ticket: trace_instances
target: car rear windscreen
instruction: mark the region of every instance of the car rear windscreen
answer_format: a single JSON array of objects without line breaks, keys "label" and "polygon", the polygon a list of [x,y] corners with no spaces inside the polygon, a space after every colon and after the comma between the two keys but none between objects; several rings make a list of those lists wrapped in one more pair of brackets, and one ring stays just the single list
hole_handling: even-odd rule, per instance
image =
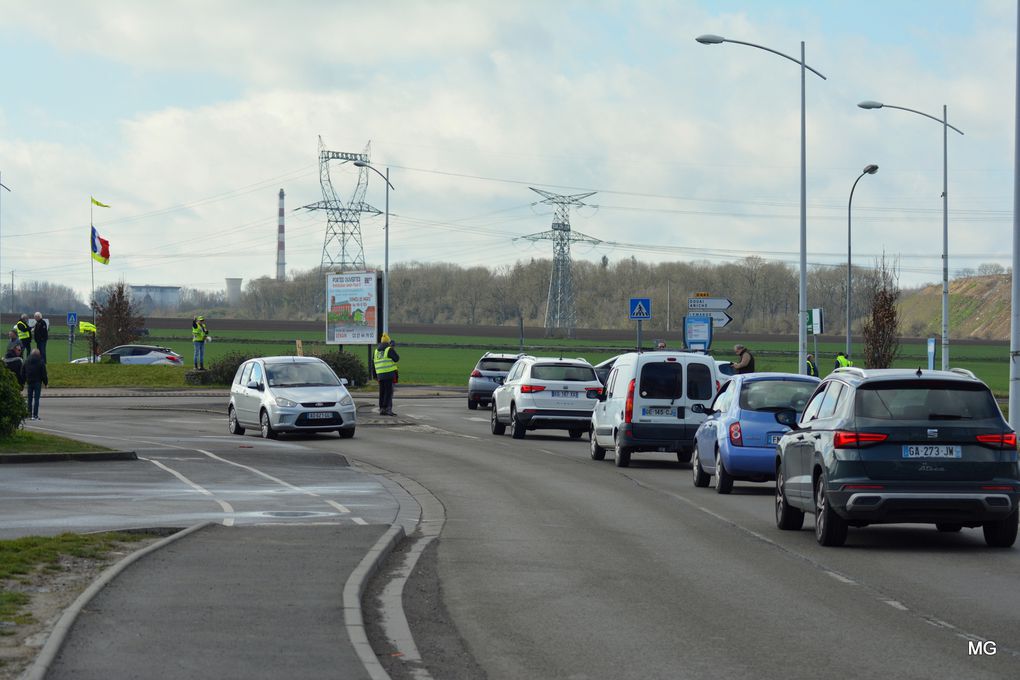
[{"label": "car rear windscreen", "polygon": [[497,371],[508,372],[517,359],[513,358],[502,359],[494,358],[484,358],[479,361],[477,368],[482,371]]},{"label": "car rear windscreen", "polygon": [[982,384],[941,381],[906,380],[863,384],[857,390],[855,408],[857,417],[887,420],[976,420],[994,418],[1001,418],[1001,413],[990,391]]},{"label": "car rear windscreen", "polygon": [[744,383],[741,388],[739,399],[739,405],[741,409],[754,411],[776,411],[793,409],[799,412],[803,410],[809,398],[817,386],[818,383],[800,380],[759,380]]},{"label": "car rear windscreen", "polygon": [[531,378],[538,380],[561,381],[575,381],[584,382],[597,381],[595,373],[592,367],[588,366],[581,366],[573,364],[534,364],[531,370]]}]

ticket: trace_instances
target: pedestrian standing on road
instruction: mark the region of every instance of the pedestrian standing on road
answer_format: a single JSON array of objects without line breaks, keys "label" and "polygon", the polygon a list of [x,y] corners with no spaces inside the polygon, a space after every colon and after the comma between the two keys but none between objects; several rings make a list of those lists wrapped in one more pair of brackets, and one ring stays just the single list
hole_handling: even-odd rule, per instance
[{"label": "pedestrian standing on road", "polygon": [[44,364],[46,363],[46,347],[48,340],[48,323],[43,317],[41,313],[37,311],[34,315],[35,321],[35,325],[33,330],[36,346],[39,350]]},{"label": "pedestrian standing on road", "polygon": [[24,374],[23,370],[24,362],[21,356],[21,343],[17,338],[15,333],[12,331],[13,340],[9,343],[3,359],[5,369],[11,371],[15,376],[19,384],[19,389],[24,387]]},{"label": "pedestrian standing on road", "polygon": [[806,358],[806,363],[807,375],[817,377],[819,376],[819,372],[813,356],[813,354],[808,354]]},{"label": "pedestrian standing on road", "polygon": [[755,372],[755,361],[753,356],[749,350],[741,344],[734,345],[734,351],[738,357],[738,362],[731,362],[731,365],[734,370],[734,374],[743,374]]},{"label": "pedestrian standing on road", "polygon": [[23,370],[24,381],[27,386],[28,407],[31,420],[39,420],[39,408],[42,386],[48,384],[48,377],[45,363],[43,362],[40,350],[37,348],[32,350],[28,360],[25,364]]},{"label": "pedestrian standing on road", "polygon": [[19,321],[16,323],[15,328],[19,340],[22,346],[22,350],[21,354],[23,358],[28,358],[31,348],[31,329],[28,323],[28,319],[27,314],[21,314]]},{"label": "pedestrian standing on road", "polygon": [[16,331],[12,329],[8,334],[8,343],[5,349],[5,355],[13,349],[17,348],[19,357],[22,346]]},{"label": "pedestrian standing on road", "polygon": [[195,370],[204,370],[204,347],[209,338],[208,330],[203,316],[200,315],[193,318],[192,323],[192,331],[194,350],[193,361]]},{"label": "pedestrian standing on road", "polygon": [[392,410],[394,387],[397,377],[399,357],[395,349],[395,343],[385,332],[381,337],[374,354],[374,368],[379,385],[379,414],[393,416],[397,415]]}]

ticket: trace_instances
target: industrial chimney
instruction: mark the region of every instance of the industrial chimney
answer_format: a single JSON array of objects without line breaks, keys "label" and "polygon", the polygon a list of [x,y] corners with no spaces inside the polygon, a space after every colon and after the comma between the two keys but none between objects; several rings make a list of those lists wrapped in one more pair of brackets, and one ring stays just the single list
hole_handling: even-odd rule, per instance
[{"label": "industrial chimney", "polygon": [[285,233],[284,210],[284,204],[285,194],[282,187],[279,192],[278,227],[278,238],[276,268],[276,279],[279,281],[284,281],[286,277],[285,268]]}]

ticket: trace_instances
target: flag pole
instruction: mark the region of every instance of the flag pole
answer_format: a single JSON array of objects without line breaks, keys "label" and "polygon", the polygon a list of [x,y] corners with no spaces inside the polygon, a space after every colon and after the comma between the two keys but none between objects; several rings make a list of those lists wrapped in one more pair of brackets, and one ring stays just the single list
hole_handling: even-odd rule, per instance
[{"label": "flag pole", "polygon": [[[96,303],[94,293],[94,264],[95,260],[92,256],[92,243],[94,226],[93,221],[93,209],[92,198],[90,195],[89,207],[90,205],[90,245],[89,254],[91,277],[91,296],[90,305],[92,308],[92,323],[94,328],[96,328]],[[95,354],[94,347],[95,339],[93,338],[89,348],[89,361],[93,363]],[[96,331],[93,331],[93,336],[95,335]]]}]

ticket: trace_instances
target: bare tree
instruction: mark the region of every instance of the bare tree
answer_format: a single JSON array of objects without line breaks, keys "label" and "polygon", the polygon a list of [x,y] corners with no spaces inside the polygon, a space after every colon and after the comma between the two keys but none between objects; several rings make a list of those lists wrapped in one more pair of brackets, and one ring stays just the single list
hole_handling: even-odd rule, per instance
[{"label": "bare tree", "polygon": [[128,344],[137,340],[145,322],[137,307],[130,297],[125,282],[120,282],[106,288],[103,302],[93,302],[96,311],[97,341],[100,348],[108,349],[119,345]]},{"label": "bare tree", "polygon": [[899,323],[896,302],[900,293],[898,285],[898,265],[894,262],[889,264],[884,255],[876,264],[875,270],[879,275],[877,289],[873,292],[870,314],[861,327],[865,343],[865,365],[870,368],[890,368],[897,355],[899,348]]}]

